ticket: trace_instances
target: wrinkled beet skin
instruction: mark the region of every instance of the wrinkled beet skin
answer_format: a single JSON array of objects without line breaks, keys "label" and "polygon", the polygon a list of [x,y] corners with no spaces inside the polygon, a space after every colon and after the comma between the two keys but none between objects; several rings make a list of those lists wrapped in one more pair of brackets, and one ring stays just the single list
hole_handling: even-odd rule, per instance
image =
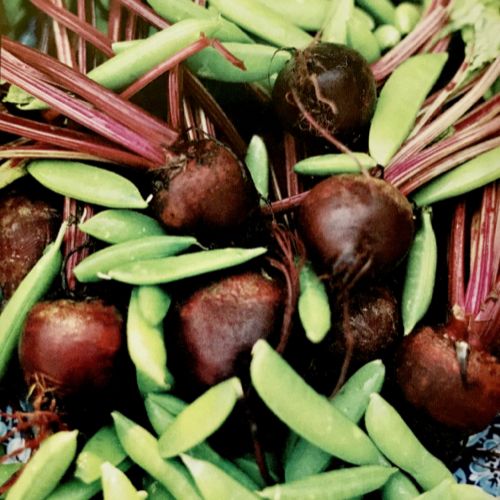
[{"label": "wrinkled beet skin", "polygon": [[[273,99],[277,112],[285,127],[294,131],[311,133],[315,136],[319,135],[310,125],[294,102],[291,89],[295,89],[305,108],[321,126],[327,128],[332,135],[345,142],[352,143],[364,132],[369,124],[375,110],[377,95],[376,84],[372,73],[366,60],[355,50],[343,45],[330,43],[318,43],[302,51],[297,51],[293,57],[280,72],[273,89]],[[318,84],[323,98],[333,103],[338,112],[334,113],[330,104],[318,101],[311,76],[317,76]]]},{"label": "wrinkled beet skin", "polygon": [[371,257],[372,263],[366,274],[379,276],[395,268],[407,254],[413,240],[414,226],[412,207],[406,198],[394,187],[385,181],[363,175],[350,175],[346,174],[331,177],[321,182],[311,189],[301,205],[298,223],[298,229],[307,249],[308,256],[321,271],[333,277],[355,272]]},{"label": "wrinkled beet skin", "polygon": [[158,219],[172,232],[195,235],[204,241],[220,240],[229,241],[235,236],[235,231],[241,230],[251,214],[259,208],[259,196],[246,166],[237,160],[231,152],[214,141],[204,140],[188,144],[186,150],[180,153],[174,163],[156,172],[153,183],[153,197],[151,206]]},{"label": "wrinkled beet skin", "polygon": [[463,430],[468,433],[478,432],[489,425],[500,409],[500,364],[496,358],[487,353],[473,350],[470,355],[467,374],[467,385],[463,384],[453,342],[444,335],[447,327],[444,326],[435,331],[429,327],[425,327],[405,338],[396,355],[395,372],[395,380],[407,401],[417,409],[423,411],[439,422],[454,428]]}]

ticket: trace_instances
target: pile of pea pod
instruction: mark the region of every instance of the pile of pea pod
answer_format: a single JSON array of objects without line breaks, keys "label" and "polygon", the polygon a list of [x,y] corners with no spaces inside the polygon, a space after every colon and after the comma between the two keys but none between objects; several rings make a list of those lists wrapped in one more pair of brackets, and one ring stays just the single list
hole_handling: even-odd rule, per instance
[{"label": "pile of pea pod", "polygon": [[[119,155],[142,169],[162,161],[162,151],[133,130],[133,114],[122,124],[118,104],[113,117],[90,115],[95,123],[86,122],[85,106],[29,84],[14,61],[21,53],[12,39],[35,45],[37,41],[31,18],[42,10],[54,18],[63,40],[71,29],[106,53],[108,59],[89,71],[86,76],[104,89],[124,95],[144,76],[156,77],[153,71],[171,58],[197,77],[188,84],[208,109],[197,110],[192,129],[204,123],[204,112],[221,130],[216,130],[246,162],[259,192],[277,212],[290,200],[301,197],[298,179],[359,172],[362,168],[385,168],[385,177],[413,201],[419,227],[408,258],[401,303],[404,332],[408,335],[425,316],[432,304],[438,264],[438,246],[432,223],[433,205],[494,183],[500,177],[498,133],[494,125],[494,104],[485,110],[481,138],[489,138],[488,146],[471,151],[442,167],[425,170],[426,153],[454,138],[453,133],[466,135],[467,116],[453,85],[433,102],[426,101],[447,64],[446,44],[433,51],[439,35],[453,19],[453,4],[442,1],[392,4],[389,0],[304,0],[213,0],[208,4],[189,0],[93,1],[93,22],[86,22],[84,13],[44,0],[4,2],[0,6],[4,67],[0,74],[10,86],[6,102],[34,112],[50,111],[51,107],[129,150]],[[394,408],[380,394],[385,378],[385,364],[376,359],[355,372],[331,401],[315,392],[265,340],[259,340],[253,348],[250,374],[252,385],[266,405],[290,429],[283,455],[269,459],[273,485],[264,482],[253,456],[229,459],[218,454],[206,441],[223,425],[244,393],[236,376],[216,385],[188,404],[170,393],[175,382],[168,368],[163,326],[172,299],[163,285],[241,264],[266,254],[266,247],[205,249],[193,236],[170,236],[156,220],[140,212],[150,203],[128,177],[105,167],[104,161],[117,161],[113,149],[98,146],[75,157],[68,142],[56,142],[57,129],[38,135],[26,124],[27,138],[47,142],[49,153],[21,161],[6,146],[0,149],[0,187],[30,176],[49,190],[101,209],[98,214],[78,222],[78,230],[106,246],[79,262],[72,272],[80,284],[114,279],[131,287],[126,323],[127,348],[137,374],[137,383],[154,434],[118,411],[112,413],[113,424],[103,427],[80,448],[77,430],[57,432],[44,441],[5,496],[6,500],[165,499],[183,500],[270,499],[352,500],[365,497],[392,500],[448,498],[473,500],[492,496],[477,487],[458,483],[444,463],[426,450]],[[215,83],[247,85],[267,103],[276,74],[293,55],[286,48],[304,48],[313,43],[320,29],[322,41],[348,44],[368,59],[381,90],[365,153],[343,154],[310,155],[286,151],[289,182],[282,200],[265,141],[255,133],[249,142],[242,138],[221,109],[204,93]],[[0,316],[0,376],[4,376],[15,352],[23,322],[30,309],[44,297],[60,273],[63,260],[61,251],[69,223],[65,220],[55,240],[15,291]],[[307,263],[301,270],[298,312],[305,334],[311,342],[319,343],[330,329],[330,310],[324,286]],[[127,11],[130,26],[139,19],[148,23],[139,40],[131,28],[123,40],[106,34],[113,9]],[[494,101],[498,60],[488,62],[473,91]],[[218,38],[225,50],[244,63],[244,72],[212,46],[191,52],[187,49],[204,37]],[[20,463],[0,464],[0,483],[19,471]],[[459,103],[429,125],[430,119],[441,112],[441,99]],[[410,52],[418,36],[429,38],[418,51]],[[403,170],[407,163],[421,167],[412,178]],[[160,133],[174,142],[177,134],[165,128]]]}]

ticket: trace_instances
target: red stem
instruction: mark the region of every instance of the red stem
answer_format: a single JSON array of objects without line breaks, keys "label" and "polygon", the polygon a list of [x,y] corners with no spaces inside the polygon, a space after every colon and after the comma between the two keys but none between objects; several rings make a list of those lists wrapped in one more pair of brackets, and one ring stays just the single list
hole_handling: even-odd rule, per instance
[{"label": "red stem", "polygon": [[465,244],[466,203],[463,200],[457,204],[453,218],[450,242],[448,253],[448,284],[449,302],[451,306],[457,305],[463,310],[465,302]]}]

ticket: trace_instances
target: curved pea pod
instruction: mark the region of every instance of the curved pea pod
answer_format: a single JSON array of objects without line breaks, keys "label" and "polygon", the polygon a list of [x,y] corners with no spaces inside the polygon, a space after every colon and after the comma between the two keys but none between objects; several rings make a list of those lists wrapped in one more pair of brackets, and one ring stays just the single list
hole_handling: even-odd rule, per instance
[{"label": "curved pea pod", "polygon": [[74,475],[82,481],[88,484],[101,478],[101,466],[105,461],[115,466],[121,463],[125,459],[127,455],[120,442],[113,426],[104,426],[90,438],[76,458]]},{"label": "curved pea pod", "polygon": [[451,483],[449,487],[451,494],[451,500],[486,500],[496,498],[488,493],[478,486],[466,484],[459,484]]},{"label": "curved pea pod", "polygon": [[422,15],[422,6],[409,2],[402,2],[396,6],[396,12],[395,25],[400,32],[400,33],[404,35],[410,33],[415,27],[418,23]]},{"label": "curved pea pod", "polygon": [[78,162],[58,160],[35,160],[30,163],[27,168],[30,175],[47,188],[60,194],[86,202],[112,208],[145,208],[149,205],[142,197],[136,186],[127,179],[113,172],[97,167]]},{"label": "curved pea pod", "polygon": [[131,459],[138,465],[154,478],[158,480],[177,500],[203,500],[196,487],[185,468],[175,461],[163,459],[159,452],[157,439],[145,429],[115,410],[112,415],[119,438],[122,445]]},{"label": "curved pea pod", "polygon": [[146,285],[138,287],[138,308],[143,318],[151,325],[158,325],[163,321],[171,305],[171,297],[164,289],[157,285]]},{"label": "curved pea pod", "polygon": [[358,15],[354,15],[347,20],[347,45],[361,53],[365,58],[369,64],[376,62],[382,56],[376,39],[367,22]]},{"label": "curved pea pod", "polygon": [[142,285],[166,283],[239,265],[266,253],[267,249],[263,247],[259,247],[251,249],[231,248],[217,249],[158,259],[146,260],[125,265],[111,269],[107,274],[107,278],[131,284]]},{"label": "curved pea pod", "polygon": [[188,455],[182,455],[181,457],[184,463],[188,468],[205,500],[256,500],[260,497],[246,488],[223,471],[209,462],[202,460],[196,459]]},{"label": "curved pea pod", "polygon": [[300,295],[298,301],[298,308],[299,316],[307,338],[314,343],[318,343],[322,341],[330,329],[331,325],[331,311],[328,297],[324,283],[319,278],[314,271],[310,263],[306,262],[302,268],[299,275],[300,283]]},{"label": "curved pea pod", "polygon": [[238,399],[243,395],[243,391],[240,380],[235,376],[210,388],[182,411],[168,427],[159,439],[159,452],[165,458],[174,457],[200,443],[213,434],[224,422],[232,411]]},{"label": "curved pea pod", "polygon": [[101,466],[101,477],[103,488],[103,494],[104,500],[143,500],[147,498],[147,493],[143,491],[138,492],[128,477],[121,471],[109,462],[104,462]]},{"label": "curved pea pod", "polygon": [[375,392],[371,397],[365,416],[365,425],[369,435],[384,455],[393,463],[401,469],[411,475],[424,490],[429,490],[437,486],[446,479],[453,479],[453,476],[443,462],[428,452],[394,408]]},{"label": "curved pea pod", "polygon": [[[248,146],[245,162],[249,170],[255,185],[258,191],[263,198],[268,198],[269,194],[269,158],[267,149],[264,141],[259,135],[253,135]],[[263,200],[262,203],[266,203]]]},{"label": "curved pea pod", "polygon": [[356,160],[353,159],[351,155],[345,154],[328,154],[309,157],[296,163],[294,167],[294,171],[299,174],[309,175],[328,176],[344,173],[360,173],[360,169],[359,164],[366,168],[371,168],[377,165],[376,161],[368,155],[364,153],[352,153]]},{"label": "curved pea pod", "polygon": [[236,43],[227,42],[223,44],[228,51],[243,62],[245,70],[240,69],[231,63],[213,47],[208,47],[186,59],[185,63],[187,67],[199,77],[213,80],[238,83],[254,82],[266,78],[269,74],[278,73],[287,61],[291,58],[291,54],[287,51],[277,49],[268,45]]},{"label": "curved pea pod", "polygon": [[454,497],[452,496],[450,487],[453,482],[453,479],[446,479],[439,483],[438,485],[416,497],[416,499],[421,500],[453,500]]},{"label": "curved pea pod", "polygon": [[52,492],[68,469],[76,455],[78,431],[61,431],[54,434],[47,438],[26,465],[16,482],[11,488],[7,495],[6,500],[43,500]]},{"label": "curved pea pod", "polygon": [[343,44],[347,44],[347,30],[346,26],[347,20],[351,17],[354,7],[354,0],[332,0],[329,8],[326,13],[324,22],[322,26],[321,41],[326,42]]},{"label": "curved pea pod", "polygon": [[421,494],[411,479],[402,472],[398,471],[390,477],[383,487],[382,490],[382,500],[413,500]]},{"label": "curved pea pod", "polygon": [[408,258],[402,297],[402,318],[405,335],[409,334],[426,313],[431,302],[434,288],[437,265],[437,243],[432,224],[432,211],[429,207],[421,211],[421,226],[415,236]]},{"label": "curved pea pod", "polygon": [[258,495],[271,500],[301,500],[305,498],[312,498],[316,500],[343,499],[348,499],[374,491],[382,487],[392,474],[396,472],[396,468],[372,465],[353,467],[329,471],[302,479],[268,487],[262,490]]},{"label": "curved pea pod", "polygon": [[0,379],[4,375],[13,353],[17,346],[23,323],[29,311],[47,292],[60,271],[62,263],[62,257],[60,249],[68,224],[63,223],[54,243],[50,244],[45,250],[44,254],[22,281],[0,315]]},{"label": "curved pea pod", "polygon": [[253,356],[251,361],[250,370],[252,383],[259,395],[270,409],[295,432],[325,451],[347,462],[357,464],[388,464],[369,438],[361,429],[330,404],[328,400],[313,390],[265,340],[260,339],[256,342],[252,351]]},{"label": "curved pea pod", "polygon": [[[357,424],[364,414],[370,400],[370,394],[374,392],[380,392],[385,378],[385,365],[379,360],[375,360],[364,365],[351,376],[331,401],[332,405],[353,422]],[[328,453],[307,441],[306,439],[300,438],[289,455],[285,463],[285,478],[287,482],[319,473],[327,469],[332,460],[332,456]]]},{"label": "curved pea pod", "polygon": [[168,236],[150,236],[121,243],[107,247],[91,254],[80,262],[74,269],[74,274],[79,281],[84,283],[101,281],[101,275],[106,275],[110,269],[134,262],[145,260],[168,257],[179,253],[193,245],[197,244],[197,240],[193,237],[185,236]]},{"label": "curved pea pod", "polygon": [[396,46],[401,40],[401,34],[399,30],[394,26],[390,24],[384,24],[377,27],[373,33],[378,44],[379,49],[383,52],[387,50]]},{"label": "curved pea pod", "polygon": [[389,77],[381,91],[369,131],[369,154],[382,166],[387,165],[393,156],[408,136],[414,124],[419,111],[427,95],[439,76],[448,57],[447,53],[421,54],[412,56],[402,63]]},{"label": "curved pea pod", "polygon": [[164,341],[163,325],[161,321],[154,325],[145,320],[140,310],[139,303],[139,290],[136,286],[132,291],[128,310],[126,330],[127,334],[127,346],[130,357],[135,366],[139,390],[143,395],[152,392],[164,392],[170,390],[175,381],[167,368],[167,353]]},{"label": "curved pea pod", "polygon": [[417,206],[423,206],[432,204],[442,200],[461,195],[468,192],[483,186],[500,178],[500,147],[497,147],[472,159],[453,169],[441,175],[419,189],[412,197]]},{"label": "curved pea pod", "polygon": [[394,4],[389,0],[358,0],[357,4],[361,7],[377,20],[380,23],[394,24],[396,17],[396,10]]},{"label": "curved pea pod", "polygon": [[210,37],[216,34],[221,27],[221,21],[217,19],[186,19],[162,30],[137,44],[109,59],[89,72],[87,76],[94,81],[113,91],[120,91],[133,83],[148,71],[186,47],[200,39],[204,35]]},{"label": "curved pea pod", "polygon": [[116,244],[144,237],[166,235],[166,233],[157,220],[150,217],[132,210],[118,209],[109,209],[101,212],[95,215],[83,223],[78,224],[78,228],[85,233],[95,238],[111,244]]},{"label": "curved pea pod", "polygon": [[148,495],[147,498],[149,500],[176,500],[165,487],[155,479],[147,477],[142,482],[147,484],[145,484],[145,489]]}]

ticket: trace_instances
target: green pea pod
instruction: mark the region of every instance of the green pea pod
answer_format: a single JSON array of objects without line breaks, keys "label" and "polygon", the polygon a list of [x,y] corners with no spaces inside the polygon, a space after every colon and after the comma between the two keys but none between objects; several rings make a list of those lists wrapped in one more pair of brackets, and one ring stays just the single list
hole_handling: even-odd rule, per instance
[{"label": "green pea pod", "polygon": [[446,479],[431,489],[419,495],[416,499],[421,500],[453,500],[454,498],[451,492],[451,484],[455,481],[452,479]]},{"label": "green pea pod", "polygon": [[375,29],[374,34],[376,40],[381,53],[396,46],[401,40],[401,34],[399,30],[394,26],[390,24],[384,24],[379,26]]},{"label": "green pea pod", "polygon": [[326,472],[298,480],[275,485],[266,488],[259,493],[261,497],[273,500],[301,500],[305,498],[312,498],[316,500],[347,499],[372,492],[382,487],[389,478],[398,469],[386,466],[366,465],[357,467],[350,467]]},{"label": "green pea pod", "polygon": [[391,159],[410,133],[420,109],[427,95],[439,76],[448,57],[447,53],[431,53],[412,56],[402,63],[389,77],[381,91],[369,131],[369,153],[380,165],[384,166],[388,164]]},{"label": "green pea pod", "polygon": [[422,15],[422,6],[409,2],[401,2],[396,8],[396,14],[395,25],[402,35],[405,35],[409,33],[413,30],[420,20]]},{"label": "green pea pod", "polygon": [[[351,155],[345,154],[324,154],[326,155],[312,156],[307,158],[296,163],[294,167],[294,171],[299,174],[310,175],[329,176],[344,173],[360,173],[360,168],[357,162],[353,159]],[[364,153],[352,153],[357,160],[364,168],[371,168],[377,165],[376,161],[368,155]]]},{"label": "green pea pod", "polygon": [[451,500],[488,500],[496,497],[488,493],[478,486],[467,484],[456,484],[450,481],[449,489],[451,493]]},{"label": "green pea pod", "polygon": [[389,0],[357,0],[357,4],[361,7],[377,20],[380,23],[395,24],[396,16],[396,10],[394,4]]},{"label": "green pea pod", "polygon": [[205,500],[256,500],[260,497],[236,481],[219,468],[207,461],[196,459],[188,455],[181,455],[183,461],[188,468]]},{"label": "green pea pod", "polygon": [[420,207],[432,204],[442,200],[461,195],[483,186],[500,178],[500,147],[497,147],[472,159],[453,169],[441,175],[419,189],[416,193],[412,195],[412,200]]},{"label": "green pea pod", "polygon": [[[148,2],[155,12],[170,22],[175,23],[188,19],[217,19],[216,15],[206,8],[189,0],[148,0]],[[255,41],[236,25],[228,20],[222,19],[220,28],[217,32],[217,38],[223,42],[237,42],[251,44]]]},{"label": "green pea pod", "polygon": [[[331,401],[332,405],[353,422],[357,424],[364,414],[370,400],[370,394],[374,392],[380,392],[385,378],[385,365],[379,360],[375,360],[364,365],[351,376]],[[300,437],[285,462],[285,478],[287,482],[319,473],[327,469],[332,461],[332,456],[328,453]]]},{"label": "green pea pod", "polygon": [[239,265],[264,254],[267,250],[261,247],[251,249],[229,248],[211,250],[170,257],[142,261],[124,265],[110,270],[107,274],[107,278],[135,285],[146,285],[166,283]]},{"label": "green pea pod", "polygon": [[437,486],[446,479],[454,479],[452,474],[442,461],[432,455],[418,440],[415,435],[394,408],[379,395],[374,393],[368,406],[365,416],[365,425],[369,435],[384,455],[393,463],[401,469],[411,475],[425,491],[429,490]]},{"label": "green pea pod", "polygon": [[148,497],[145,491],[138,492],[128,477],[121,471],[109,462],[104,462],[101,466],[102,476],[103,494],[104,500],[143,500]]},{"label": "green pea pod", "polygon": [[345,45],[347,42],[347,21],[352,15],[354,7],[354,0],[332,0],[329,8],[325,15],[325,19],[322,26],[321,41],[325,42],[336,43]]},{"label": "green pea pod", "polygon": [[347,462],[355,464],[388,464],[365,433],[356,425],[330,404],[328,400],[313,390],[265,340],[260,339],[255,343],[250,368],[251,379],[254,387],[267,406],[284,422],[293,430],[303,437],[322,449]]},{"label": "green pea pod", "polygon": [[370,65],[380,59],[381,53],[378,43],[366,20],[361,18],[359,14],[353,16],[347,20],[347,45],[356,50],[363,55]]},{"label": "green pea pod", "polygon": [[0,379],[5,373],[12,355],[17,346],[23,323],[30,309],[46,294],[60,270],[62,263],[62,255],[59,251],[68,225],[64,223],[61,228],[54,243],[48,246],[43,255],[22,281],[0,315]]},{"label": "green pea pod", "polygon": [[353,18],[357,18],[357,19],[365,24],[370,31],[374,30],[376,26],[376,23],[372,16],[366,12],[366,11],[355,5],[353,13]]},{"label": "green pea pod", "polygon": [[142,482],[145,482],[145,489],[148,495],[146,500],[176,500],[165,487],[160,483],[156,480],[149,476]]},{"label": "green pea pod", "polygon": [[115,410],[112,415],[120,441],[125,450],[132,460],[154,478],[158,480],[177,500],[203,500],[195,485],[184,467],[172,460],[163,459],[159,452],[157,439],[145,429]]},{"label": "green pea pod", "polygon": [[132,291],[127,316],[127,344],[129,355],[136,369],[137,379],[140,392],[144,394],[151,392],[164,392],[170,390],[175,381],[167,368],[167,353],[164,341],[163,325],[161,321],[154,325],[145,320],[141,313],[139,305],[139,290],[136,286]]},{"label": "green pea pod", "polygon": [[300,295],[298,301],[298,308],[299,316],[307,338],[314,343],[318,343],[322,341],[330,329],[331,325],[331,312],[328,297],[324,283],[319,278],[314,271],[310,263],[306,262],[302,268],[299,275],[300,283]]},{"label": "green pea pod", "polygon": [[79,454],[76,459],[74,475],[82,481],[87,484],[91,483],[99,479],[101,475],[101,465],[106,462],[116,465],[120,464],[125,459],[127,455],[120,442],[113,426],[104,426],[88,440]]},{"label": "green pea pod", "polygon": [[238,399],[244,395],[240,380],[235,376],[210,388],[182,411],[168,427],[159,439],[159,452],[165,458],[174,457],[200,443],[213,434],[224,422],[232,411]]},{"label": "green pea pod", "polygon": [[143,318],[151,325],[158,325],[163,321],[171,305],[171,299],[168,293],[159,286],[157,285],[146,285],[138,287],[138,307]]},{"label": "green pea pod", "polygon": [[402,318],[405,336],[409,334],[426,313],[431,302],[434,288],[437,265],[437,243],[432,224],[432,208],[424,208],[421,212],[421,226],[415,236],[408,258],[402,297]]},{"label": "green pea pod", "polygon": [[97,167],[78,162],[58,160],[34,160],[27,167],[29,174],[46,187],[60,194],[90,203],[113,208],[147,208],[148,204],[142,197],[136,186],[127,179],[113,172]]},{"label": "green pea pod", "polygon": [[211,5],[217,9],[223,16],[231,20],[246,30],[279,47],[291,47],[303,49],[313,42],[313,37],[306,32],[289,22],[280,14],[272,10],[262,3],[251,0],[212,0]]},{"label": "green pea pod", "polygon": [[[249,143],[247,153],[245,158],[245,162],[249,170],[255,185],[258,191],[263,198],[268,198],[269,194],[269,158],[267,149],[264,141],[259,135],[253,135]],[[263,199],[261,203],[266,203]]]},{"label": "green pea pod", "polygon": [[113,91],[120,91],[133,83],[148,71],[186,47],[200,39],[202,33],[206,36],[210,37],[216,34],[221,27],[221,21],[217,19],[186,19],[160,31],[131,48],[109,59],[89,72],[87,76],[94,81]]},{"label": "green pea pod", "polygon": [[402,472],[398,471],[389,478],[382,489],[382,500],[413,500],[421,494],[411,479]]},{"label": "green pea pod", "polygon": [[193,245],[197,244],[196,238],[187,236],[165,236],[150,236],[125,242],[110,246],[91,254],[80,262],[74,269],[74,274],[79,281],[83,283],[100,281],[102,276],[109,272],[109,270],[122,265],[138,261],[168,257],[179,253]]},{"label": "green pea pod", "polygon": [[76,455],[78,431],[61,431],[54,434],[47,438],[26,465],[18,479],[8,492],[6,500],[43,500],[52,492],[68,469]]},{"label": "green pea pod", "polygon": [[105,210],[95,215],[83,223],[78,224],[78,228],[85,233],[95,238],[111,244],[117,244],[132,240],[149,236],[157,236],[166,235],[166,233],[159,223],[154,219],[143,214],[130,210],[111,209]]}]

